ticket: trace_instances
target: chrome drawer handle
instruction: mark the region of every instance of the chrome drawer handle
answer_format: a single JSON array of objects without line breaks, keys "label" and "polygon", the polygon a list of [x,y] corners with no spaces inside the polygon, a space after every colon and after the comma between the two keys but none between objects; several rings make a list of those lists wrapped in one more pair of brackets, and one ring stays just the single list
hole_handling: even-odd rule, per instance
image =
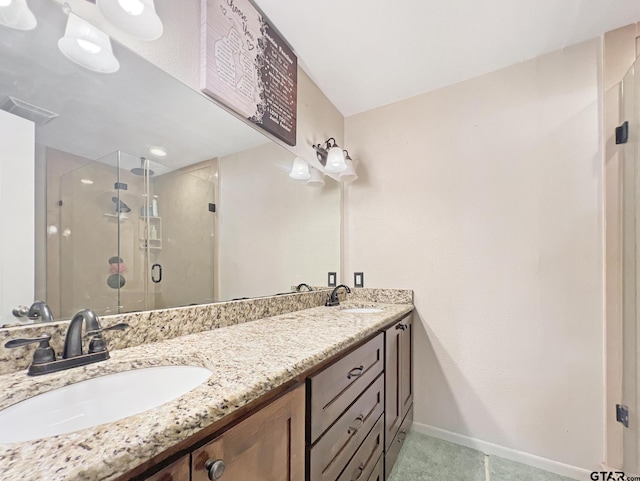
[{"label": "chrome drawer handle", "polygon": [[354,419],[354,423],[358,423],[357,426],[349,426],[348,430],[348,434],[351,434],[357,431],[361,428],[364,423],[364,415],[360,415]]},{"label": "chrome drawer handle", "polygon": [[363,373],[364,368],[361,364],[361,366],[353,368],[348,374],[346,379],[350,379],[358,377]]},{"label": "chrome drawer handle", "polygon": [[355,470],[351,478],[351,481],[355,481],[360,478],[364,470],[364,464],[361,463],[359,467]]}]

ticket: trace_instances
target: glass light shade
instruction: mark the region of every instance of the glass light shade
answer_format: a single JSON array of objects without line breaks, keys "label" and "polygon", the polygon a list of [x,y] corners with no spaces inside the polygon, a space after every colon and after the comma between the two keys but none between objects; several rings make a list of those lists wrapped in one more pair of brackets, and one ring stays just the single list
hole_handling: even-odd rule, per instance
[{"label": "glass light shade", "polygon": [[310,179],[311,175],[309,171],[309,166],[307,162],[300,157],[296,157],[293,163],[291,171],[289,175],[292,178],[296,180],[306,180]]},{"label": "glass light shade", "polygon": [[157,39],[163,34],[163,24],[156,12],[153,0],[97,0],[96,4],[106,19],[110,21],[115,27],[132,36],[142,40],[152,41]]},{"label": "glass light shade", "polygon": [[343,150],[336,146],[330,148],[327,155],[327,159],[325,167],[325,172],[336,173],[344,171],[347,167]]},{"label": "glass light shade", "polygon": [[325,180],[324,182],[323,174],[318,170],[312,167],[310,169],[310,177],[307,181],[307,185],[311,186],[312,187],[321,187],[325,185]]},{"label": "glass light shade", "polygon": [[35,17],[28,7],[26,0],[12,0],[7,2],[6,0],[0,0],[0,24],[18,30],[31,30],[35,28],[37,24],[37,21]]},{"label": "glass light shade", "polygon": [[339,180],[342,182],[351,182],[357,180],[358,176],[354,168],[353,162],[351,158],[348,157],[345,159],[347,168],[339,174]]},{"label": "glass light shade", "polygon": [[112,73],[118,71],[119,67],[119,63],[113,53],[110,39],[105,33],[76,15],[69,12],[65,34],[58,42],[58,47],[65,56],[77,64],[87,69],[102,73]]}]

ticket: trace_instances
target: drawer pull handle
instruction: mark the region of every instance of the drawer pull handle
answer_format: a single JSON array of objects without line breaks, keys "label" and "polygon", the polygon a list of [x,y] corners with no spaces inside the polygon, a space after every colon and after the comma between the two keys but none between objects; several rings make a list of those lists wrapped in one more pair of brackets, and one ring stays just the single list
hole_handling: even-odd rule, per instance
[{"label": "drawer pull handle", "polygon": [[402,330],[404,331],[408,326],[406,324],[400,323],[395,326],[395,328],[398,330]]},{"label": "drawer pull handle", "polygon": [[353,422],[358,424],[355,426],[349,426],[348,433],[349,434],[351,434],[357,431],[361,428],[364,423],[364,416],[362,415],[357,416]]},{"label": "drawer pull handle", "polygon": [[358,467],[354,472],[351,478],[351,481],[355,481],[360,478],[364,470],[364,464],[361,463]]},{"label": "drawer pull handle", "polygon": [[348,372],[347,379],[350,379],[358,377],[361,375],[362,375],[364,368],[363,366],[353,368],[349,373]]},{"label": "drawer pull handle", "polygon": [[404,441],[406,439],[407,433],[406,431],[400,431],[398,435],[398,442],[400,443]]},{"label": "drawer pull handle", "polygon": [[210,459],[206,461],[204,469],[207,471],[208,476],[211,481],[216,481],[220,479],[224,473],[225,469],[225,464],[222,459],[212,460]]}]

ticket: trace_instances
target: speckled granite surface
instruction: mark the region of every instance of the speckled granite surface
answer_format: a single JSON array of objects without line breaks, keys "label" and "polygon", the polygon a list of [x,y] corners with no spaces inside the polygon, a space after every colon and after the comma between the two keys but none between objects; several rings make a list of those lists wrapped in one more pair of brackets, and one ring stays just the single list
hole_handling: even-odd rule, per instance
[{"label": "speckled granite surface", "polygon": [[[121,322],[127,323],[132,327],[122,332],[111,332],[105,334],[111,351],[164,340],[263,318],[323,305],[326,299],[327,291],[319,291],[296,293],[276,296],[160,310],[124,314],[100,317],[101,326],[105,327]],[[52,334],[51,345],[59,355],[62,350],[64,337],[69,321],[25,325],[10,328],[0,329],[0,375],[26,369],[31,361],[34,347],[30,346],[13,349],[4,349],[4,343],[9,339],[25,337],[35,337],[44,333]]]},{"label": "speckled granite surface", "polygon": [[107,481],[116,478],[237,409],[304,372],[319,362],[341,351],[411,311],[412,304],[375,304],[384,311],[372,314],[358,314],[341,312],[348,307],[372,307],[372,303],[351,302],[335,307],[317,307],[167,340],[112,352],[112,360],[41,377],[28,378],[24,371],[0,376],[0,409],[37,394],[74,382],[104,374],[143,367],[166,365],[194,365],[207,367],[214,373],[205,383],[177,399],[143,413],[112,423],[68,434],[25,443],[0,445],[0,477],[3,481],[32,480],[76,480]]},{"label": "speckled granite surface", "polygon": [[366,288],[351,288],[352,293],[347,296],[350,301],[363,301],[394,304],[413,303],[413,290],[405,289],[388,289]]}]

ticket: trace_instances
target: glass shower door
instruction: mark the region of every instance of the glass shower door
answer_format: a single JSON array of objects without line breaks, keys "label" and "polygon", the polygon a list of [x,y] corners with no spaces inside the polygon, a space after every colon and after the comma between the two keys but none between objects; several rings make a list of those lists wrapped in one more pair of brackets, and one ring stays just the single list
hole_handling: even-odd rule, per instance
[{"label": "glass shower door", "polygon": [[125,222],[127,214],[118,208],[118,193],[113,188],[118,179],[117,167],[101,161],[94,161],[65,174],[60,177],[59,224],[57,231],[60,252],[59,259],[51,259],[47,269],[59,269],[59,307],[56,317],[71,318],[79,309],[90,308],[100,315],[120,312],[119,285],[111,276],[117,273],[117,267],[112,264],[120,255],[118,241],[121,222]]}]

